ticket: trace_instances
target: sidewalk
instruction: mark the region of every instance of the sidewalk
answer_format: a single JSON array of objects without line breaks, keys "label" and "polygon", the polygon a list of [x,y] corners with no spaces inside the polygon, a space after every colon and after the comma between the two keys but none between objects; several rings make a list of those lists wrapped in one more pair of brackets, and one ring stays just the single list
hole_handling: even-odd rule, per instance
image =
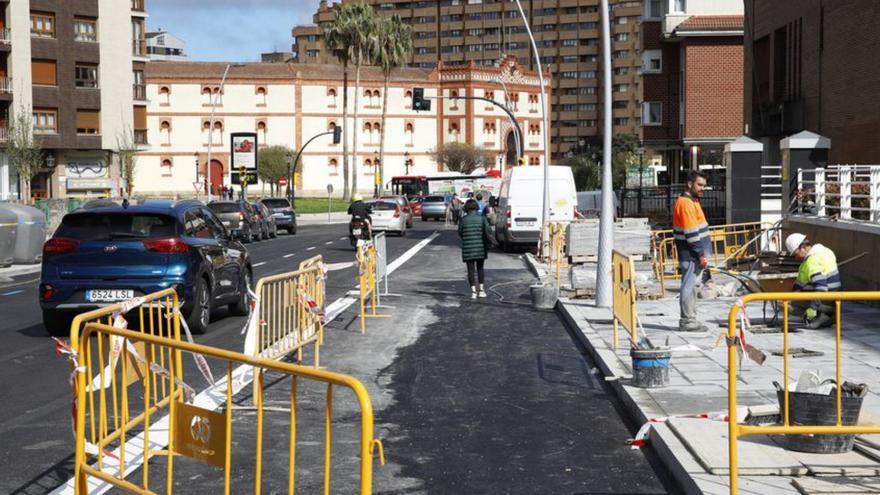
[{"label": "sidewalk", "polygon": [[351,216],[344,212],[334,212],[329,214],[325,213],[303,214],[297,214],[297,226],[310,225],[316,225],[335,224],[348,223]]},{"label": "sidewalk", "polygon": [[[653,424],[648,442],[677,481],[689,493],[728,494],[728,431],[726,422],[672,417],[722,411],[727,413],[727,350],[723,345],[714,347],[719,334],[727,331],[727,316],[735,298],[699,300],[698,318],[711,329],[705,333],[679,333],[677,288],[673,288],[669,297],[654,301],[638,301],[637,310],[647,336],[654,344],[668,343],[671,347],[696,346],[697,350],[673,352],[669,385],[659,389],[646,389],[630,386],[631,362],[627,333],[622,329],[618,351],[614,352],[612,342],[612,315],[609,308],[596,308],[591,300],[561,299],[557,309],[570,324],[580,330],[582,340],[634,419],[640,423],[656,418],[671,417],[667,422]],[[781,446],[782,438],[763,436],[748,436],[739,438],[740,493],[763,494],[877,493],[880,488],[880,458],[877,451],[859,447],[847,454],[808,454],[785,450]],[[863,424],[880,424],[880,373],[880,334],[874,329],[880,318],[880,310],[853,303],[844,304],[842,351],[842,376],[849,381],[868,384],[870,391],[864,401],[860,419]],[[761,406],[765,410],[778,412],[778,403],[773,381],[782,381],[782,333],[747,332],[747,343],[765,352],[767,359],[761,366],[747,359],[742,361],[738,386],[739,419],[744,418],[747,407]],[[790,380],[795,380],[803,370],[821,370],[824,377],[833,377],[835,372],[835,341],[833,328],[790,333],[790,348],[802,347],[823,354],[815,357],[793,357],[789,358]],[[755,325],[763,321],[761,302],[747,306],[748,316]]]}]

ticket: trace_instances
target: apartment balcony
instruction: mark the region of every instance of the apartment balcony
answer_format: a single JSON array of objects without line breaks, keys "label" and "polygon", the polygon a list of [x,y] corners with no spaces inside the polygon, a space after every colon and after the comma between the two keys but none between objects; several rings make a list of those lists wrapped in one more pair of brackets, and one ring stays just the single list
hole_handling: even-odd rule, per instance
[{"label": "apartment balcony", "polygon": [[11,46],[11,32],[10,28],[4,28],[0,30],[0,48],[9,47]]},{"label": "apartment balcony", "polygon": [[146,46],[146,39],[137,39],[132,41],[132,55],[135,57],[141,57],[147,59],[148,56]]},{"label": "apartment balcony", "polygon": [[10,101],[13,93],[13,86],[11,77],[0,77],[0,101]]},{"label": "apartment balcony", "polygon": [[133,84],[133,99],[139,102],[143,102],[147,100],[146,95],[146,84]]},{"label": "apartment balcony", "polygon": [[145,0],[131,0],[131,7],[132,15],[139,17],[147,17],[145,6]]},{"label": "apartment balcony", "polygon": [[0,124],[0,143],[4,143],[4,144],[8,142],[8,129],[7,124],[4,123]]},{"label": "apartment balcony", "polygon": [[134,143],[138,145],[148,145],[147,134],[147,129],[134,129],[133,132]]}]

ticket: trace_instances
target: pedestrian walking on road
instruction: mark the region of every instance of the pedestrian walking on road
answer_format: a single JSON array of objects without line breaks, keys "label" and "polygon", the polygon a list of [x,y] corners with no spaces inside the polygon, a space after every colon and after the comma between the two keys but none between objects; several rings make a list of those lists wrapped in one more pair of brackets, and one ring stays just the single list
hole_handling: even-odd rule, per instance
[{"label": "pedestrian walking on road", "polygon": [[696,320],[697,282],[703,269],[707,268],[711,247],[708,226],[700,201],[706,182],[706,176],[699,171],[693,170],[688,174],[687,183],[688,188],[676,201],[673,214],[673,226],[674,240],[678,255],[681,278],[680,293],[680,312],[679,331],[708,331],[707,327]]},{"label": "pedestrian walking on road", "polygon": [[468,275],[468,281],[471,288],[471,299],[487,297],[484,287],[484,264],[488,254],[490,231],[489,225],[485,217],[479,214],[479,205],[474,199],[470,199],[464,204],[465,215],[459,222],[458,230],[462,245],[462,260],[466,263]]},{"label": "pedestrian walking on road", "polygon": [[454,224],[458,226],[461,216],[461,201],[457,194],[453,194],[450,206],[452,210],[452,219]]}]

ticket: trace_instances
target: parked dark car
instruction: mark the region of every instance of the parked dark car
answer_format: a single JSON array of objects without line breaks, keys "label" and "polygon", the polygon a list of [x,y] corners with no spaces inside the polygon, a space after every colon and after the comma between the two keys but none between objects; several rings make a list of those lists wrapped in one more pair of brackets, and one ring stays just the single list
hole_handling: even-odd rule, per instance
[{"label": "parked dark car", "polygon": [[249,312],[248,289],[252,284],[253,272],[247,249],[233,238],[214,213],[198,200],[179,201],[151,201],[147,204],[127,207],[111,206],[76,211],[65,216],[53,237],[44,244],[39,298],[45,326],[50,333],[58,335],[67,334],[73,315],[175,286],[183,304],[182,315],[194,333],[204,333],[209,326],[211,309],[227,304],[234,315],[245,315]]},{"label": "parked dark car", "polygon": [[215,213],[225,227],[230,230],[233,236],[247,243],[253,239],[258,240],[262,240],[262,230],[253,208],[248,202],[241,200],[234,201],[230,200],[223,200],[219,201],[213,201],[208,204],[208,208]]},{"label": "parked dark car", "polygon": [[295,212],[287,198],[264,198],[258,201],[265,206],[271,213],[275,221],[277,229],[285,229],[288,234],[296,234],[297,229],[296,216]]},{"label": "parked dark car", "polygon": [[263,238],[277,238],[277,226],[274,218],[267,208],[262,203],[256,202],[251,204],[260,223],[262,231]]}]

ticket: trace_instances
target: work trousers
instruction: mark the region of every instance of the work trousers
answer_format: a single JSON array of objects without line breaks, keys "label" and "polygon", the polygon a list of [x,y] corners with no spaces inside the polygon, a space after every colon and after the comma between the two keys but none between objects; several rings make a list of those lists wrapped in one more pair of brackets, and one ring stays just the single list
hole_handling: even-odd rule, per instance
[{"label": "work trousers", "polygon": [[694,330],[700,326],[697,320],[696,308],[697,296],[697,283],[702,271],[698,260],[692,261],[679,261],[679,271],[681,275],[680,298],[680,313],[679,330]]}]

